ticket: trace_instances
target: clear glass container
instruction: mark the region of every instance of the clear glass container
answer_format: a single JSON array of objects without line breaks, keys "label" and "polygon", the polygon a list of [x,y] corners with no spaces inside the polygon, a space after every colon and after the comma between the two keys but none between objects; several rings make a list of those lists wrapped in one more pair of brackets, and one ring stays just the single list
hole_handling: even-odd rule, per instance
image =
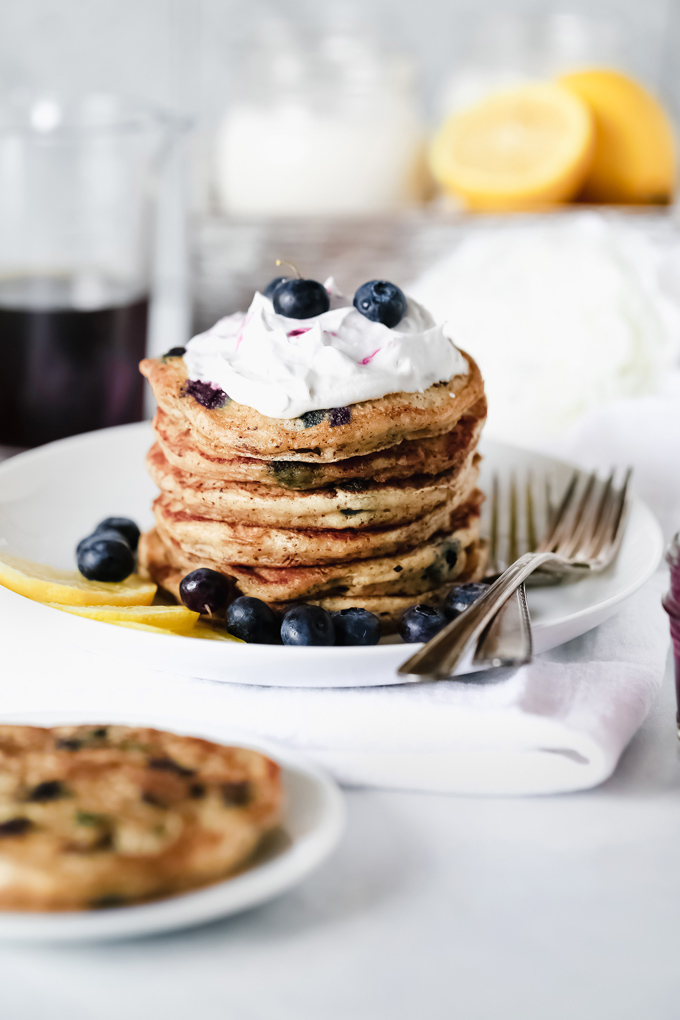
[{"label": "clear glass container", "polygon": [[143,409],[143,388],[137,365],[145,353],[150,288],[156,178],[162,157],[180,125],[166,114],[138,102],[103,94],[68,100],[48,95],[16,95],[0,105],[0,359],[0,445],[32,446],[83,431],[140,420]]},{"label": "clear glass container", "polygon": [[426,185],[424,153],[425,135],[417,100],[414,66],[406,54],[386,49],[360,25],[342,24],[330,28],[318,39],[307,38],[282,20],[266,22],[238,72],[234,99],[225,115],[217,139],[215,184],[219,206],[229,214],[246,217],[367,215],[394,211],[415,205],[425,197]]}]

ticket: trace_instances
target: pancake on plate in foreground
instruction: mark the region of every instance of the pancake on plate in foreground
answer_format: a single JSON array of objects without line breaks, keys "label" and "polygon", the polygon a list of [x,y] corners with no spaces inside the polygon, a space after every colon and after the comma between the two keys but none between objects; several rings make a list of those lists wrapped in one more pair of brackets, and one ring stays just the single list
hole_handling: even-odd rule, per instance
[{"label": "pancake on plate in foreground", "polygon": [[251,595],[280,612],[301,601],[335,611],[357,606],[378,615],[384,632],[395,629],[403,610],[415,604],[438,605],[451,586],[480,578],[485,563],[479,536],[480,506],[478,441],[487,411],[479,368],[427,311],[387,281],[373,281],[360,287],[353,300],[340,293],[333,284],[283,277],[255,296],[248,312],[228,316],[187,344],[140,365],[156,396],[155,440],[146,464],[161,493],[154,503],[155,527],[140,541],[140,570],[179,599],[181,579],[198,568],[211,568],[230,580],[232,598]]},{"label": "pancake on plate in foreground", "polygon": [[257,751],[145,728],[93,725],[42,727],[0,725],[0,910],[60,911],[112,907],[171,895],[216,882],[245,865],[261,843],[262,837],[280,823],[282,798],[279,766]]}]

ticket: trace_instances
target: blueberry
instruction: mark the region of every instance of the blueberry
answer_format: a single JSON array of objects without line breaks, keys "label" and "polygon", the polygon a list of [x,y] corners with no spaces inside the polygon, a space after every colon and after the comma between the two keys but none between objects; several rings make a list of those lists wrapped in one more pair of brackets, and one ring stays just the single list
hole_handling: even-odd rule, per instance
[{"label": "blueberry", "polygon": [[181,357],[187,352],[185,347],[177,346],[179,347],[174,347],[165,352],[162,359]]},{"label": "blueberry", "polygon": [[77,548],[77,565],[80,573],[88,579],[105,582],[121,582],[133,572],[135,565],[134,555],[128,544],[118,531],[108,530],[93,534],[80,542]]},{"label": "blueberry", "polygon": [[283,280],[276,288],[272,298],[274,310],[277,314],[294,319],[308,319],[328,311],[330,304],[329,296],[323,285],[313,280],[309,280],[292,278]]},{"label": "blueberry", "polygon": [[354,645],[374,645],[378,643],[380,636],[380,622],[376,615],[360,607],[353,607],[341,610],[333,614],[333,622],[336,638],[336,644],[341,646]]},{"label": "blueberry", "polygon": [[329,614],[322,607],[307,605],[299,605],[288,610],[281,625],[281,637],[284,645],[305,645],[332,646],[335,642],[335,638],[333,622]]},{"label": "blueberry", "polygon": [[95,530],[94,534],[106,531],[112,530],[120,533],[133,551],[137,550],[140,534],[140,530],[136,523],[129,518],[121,517],[109,517],[98,524]]},{"label": "blueberry", "polygon": [[95,537],[99,539],[122,542],[129,547],[129,544],[123,534],[115,529],[103,528],[100,526],[95,532],[80,540],[76,548],[76,552],[77,558],[80,554],[82,549],[92,542]]},{"label": "blueberry", "polygon": [[439,632],[445,625],[447,621],[443,613],[436,608],[426,605],[415,605],[404,611],[399,624],[399,634],[405,642],[427,642]]},{"label": "blueberry", "polygon": [[198,380],[187,380],[183,385],[181,391],[181,396],[191,396],[201,405],[210,410],[220,409],[226,406],[230,399],[227,393],[220,388],[209,383]]},{"label": "blueberry", "polygon": [[444,612],[448,620],[451,620],[458,616],[466,609],[479,599],[478,598],[488,590],[488,585],[475,582],[470,582],[451,589],[447,595],[444,604]]},{"label": "blueberry", "polygon": [[280,626],[279,618],[265,602],[253,597],[241,596],[233,601],[227,610],[226,625],[229,633],[249,643],[275,644],[279,642]]},{"label": "blueberry", "polygon": [[395,327],[405,315],[407,310],[407,302],[404,294],[399,287],[387,281],[374,280],[364,284],[356,291],[353,302],[355,308],[363,315],[371,321],[379,322],[390,328]]},{"label": "blueberry", "polygon": [[180,598],[183,604],[192,611],[207,615],[219,614],[226,608],[231,592],[230,583],[226,576],[210,568],[199,568],[184,576],[180,583],[179,590]]},{"label": "blueberry", "polygon": [[342,407],[331,408],[328,413],[328,418],[330,427],[337,427],[348,424],[351,420],[351,412],[350,408],[344,406]]},{"label": "blueberry", "polygon": [[264,296],[270,299],[272,299],[274,291],[278,286],[281,283],[288,279],[288,278],[284,276],[280,276],[271,280],[263,292]]}]

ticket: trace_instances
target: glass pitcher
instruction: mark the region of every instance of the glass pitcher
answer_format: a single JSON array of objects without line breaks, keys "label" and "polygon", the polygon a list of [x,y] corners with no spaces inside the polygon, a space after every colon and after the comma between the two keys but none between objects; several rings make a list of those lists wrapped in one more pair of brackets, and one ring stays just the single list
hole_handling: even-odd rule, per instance
[{"label": "glass pitcher", "polygon": [[94,95],[68,101],[48,95],[15,96],[0,105],[0,445],[33,446],[79,432],[140,420],[143,409],[143,388],[137,365],[145,353],[150,288],[156,182],[162,159],[182,125],[173,117],[150,106],[111,95]]}]

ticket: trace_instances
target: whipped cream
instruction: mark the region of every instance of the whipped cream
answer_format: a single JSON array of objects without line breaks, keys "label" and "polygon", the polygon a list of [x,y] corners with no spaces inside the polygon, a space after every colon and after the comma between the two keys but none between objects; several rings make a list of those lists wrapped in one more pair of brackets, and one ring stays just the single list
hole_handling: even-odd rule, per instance
[{"label": "whipped cream", "polygon": [[407,299],[407,313],[394,329],[368,319],[352,307],[351,299],[337,291],[332,278],[325,283],[330,299],[330,310],[308,320],[290,319],[276,313],[270,300],[257,291],[247,313],[232,314],[218,321],[211,329],[190,339],[184,356],[189,378],[212,384],[226,392],[232,399],[273,418],[291,419],[312,411],[348,405],[398,392],[422,392],[431,385],[468,372],[468,363],[449,336],[447,325],[436,325],[429,313],[413,299]]}]

